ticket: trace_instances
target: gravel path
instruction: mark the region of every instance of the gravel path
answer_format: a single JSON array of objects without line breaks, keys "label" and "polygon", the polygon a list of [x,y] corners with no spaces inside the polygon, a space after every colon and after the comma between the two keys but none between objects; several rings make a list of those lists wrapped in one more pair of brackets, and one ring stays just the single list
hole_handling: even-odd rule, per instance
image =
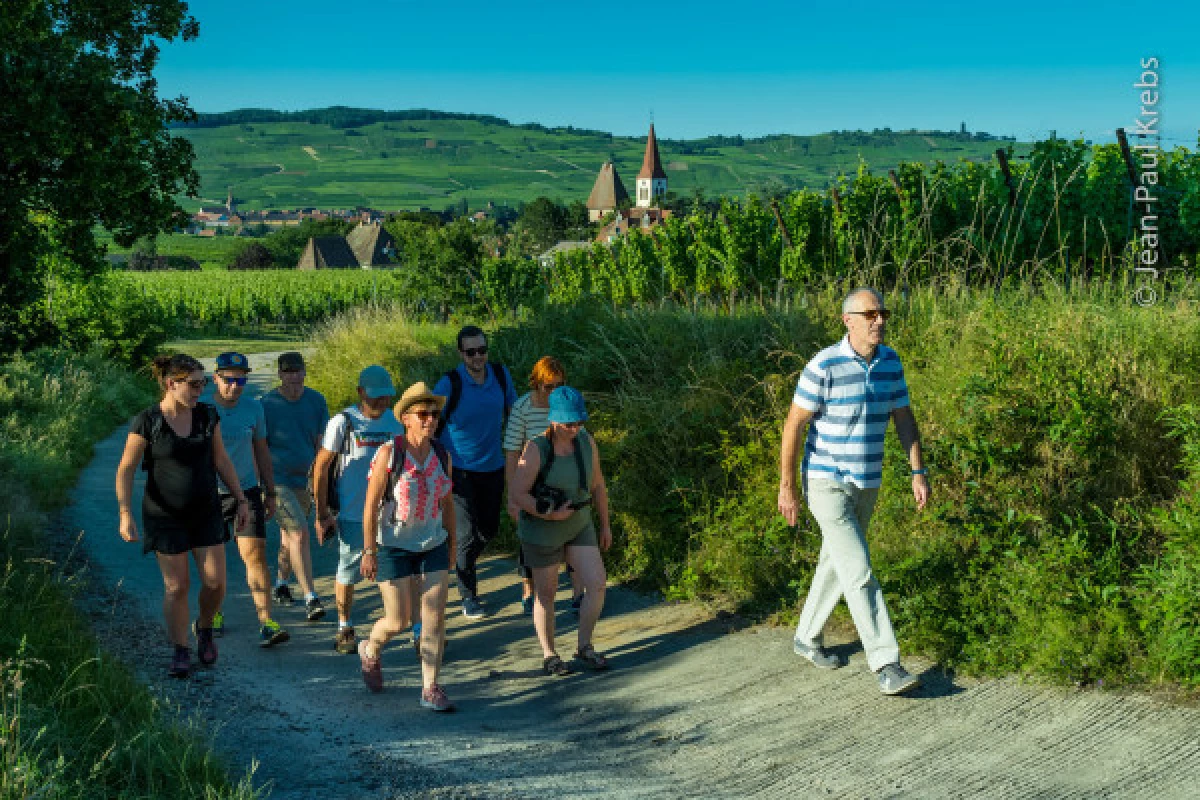
[{"label": "gravel path", "polygon": [[[184,683],[162,677],[167,655],[160,618],[161,582],[155,562],[119,539],[113,481],[126,433],[123,428],[98,445],[57,530],[60,545],[81,537],[93,601],[85,604],[105,645],[135,666],[155,691],[212,730],[216,747],[242,769],[257,763],[256,781],[272,788],[272,798],[335,798],[754,797],[836,796],[840,798],[917,797],[1195,798],[1200,781],[1200,710],[1169,705],[1145,696],[1034,687],[1006,680],[970,684],[926,668],[921,692],[901,699],[880,697],[857,644],[840,645],[851,666],[835,672],[818,671],[790,654],[790,630],[743,626],[736,618],[710,618],[692,606],[666,604],[622,590],[611,590],[596,642],[614,663],[611,672],[544,678],[530,620],[520,615],[519,592],[511,562],[492,558],[481,569],[491,616],[471,623],[459,614],[453,590],[444,682],[459,712],[435,716],[418,708],[419,668],[407,634],[396,639],[383,654],[387,691],[374,697],[362,685],[356,659],[332,651],[333,622],[304,623],[300,605],[278,610],[277,617],[292,634],[292,641],[267,651],[256,646],[256,624],[237,551],[227,547],[230,588],[218,667]],[[315,554],[320,590],[332,610],[333,549],[324,547]],[[560,652],[573,652],[573,622],[565,590],[560,595]],[[355,612],[359,626],[379,613],[378,592],[360,590]],[[253,374],[258,392],[272,371],[263,368]]]}]

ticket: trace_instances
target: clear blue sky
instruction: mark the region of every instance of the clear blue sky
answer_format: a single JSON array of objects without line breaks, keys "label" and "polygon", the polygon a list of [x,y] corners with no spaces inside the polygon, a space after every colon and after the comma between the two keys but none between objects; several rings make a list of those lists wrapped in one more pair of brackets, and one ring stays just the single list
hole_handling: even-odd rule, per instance
[{"label": "clear blue sky", "polygon": [[1140,107],[1136,83],[1142,57],[1160,58],[1164,144],[1195,144],[1200,114],[1200,4],[1175,2],[1063,4],[1019,0],[1005,4],[860,2],[853,0],[820,6],[801,2],[580,3],[576,2],[352,2],[191,0],[192,12],[201,25],[198,40],[165,47],[158,74],[162,94],[187,96],[198,112],[260,107],[293,110],[338,104],[383,109],[421,108],[492,114],[514,121],[583,127],[641,136],[652,114],[661,137],[689,138],[713,134],[815,133],[834,129],[915,128],[984,130],[1030,140],[1050,133],[1109,141],[1116,126],[1131,129]]}]

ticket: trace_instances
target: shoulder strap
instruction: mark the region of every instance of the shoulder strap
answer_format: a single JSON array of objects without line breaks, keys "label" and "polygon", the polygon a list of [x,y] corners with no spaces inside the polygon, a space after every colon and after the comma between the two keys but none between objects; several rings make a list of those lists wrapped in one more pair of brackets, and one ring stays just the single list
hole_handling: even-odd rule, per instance
[{"label": "shoulder strap", "polygon": [[434,438],[440,438],[444,431],[449,418],[456,409],[460,401],[462,392],[462,379],[456,367],[444,374],[450,384],[450,393],[444,407],[437,427],[434,434]]},{"label": "shoulder strap", "polygon": [[552,466],[555,459],[553,444],[544,433],[534,437],[530,441],[538,448],[541,459],[541,463],[534,484],[536,486],[543,484]]},{"label": "shoulder strap", "polygon": [[587,478],[587,473],[580,436],[576,435],[574,443],[573,453],[578,473],[580,490],[587,492],[589,488]]},{"label": "shoulder strap", "polygon": [[504,416],[507,417],[511,410],[511,405],[508,400],[509,386],[507,375],[503,366],[493,362],[489,362],[494,376],[501,390],[504,409]]},{"label": "shoulder strap", "polygon": [[165,419],[160,407],[156,404],[150,410],[148,414],[150,421],[150,426],[147,446],[144,451],[142,465],[142,469],[147,472],[150,470],[153,457],[152,452],[154,444],[160,436],[165,423]]},{"label": "shoulder strap", "polygon": [[443,444],[435,439],[431,441],[432,447],[440,463],[442,470],[447,477],[451,477],[451,470],[448,464],[449,455],[447,450]]},{"label": "shoulder strap", "polygon": [[397,435],[393,440],[393,447],[388,467],[388,475],[384,499],[386,504],[394,495],[399,476],[403,466],[403,458],[407,451],[406,442],[402,435]]}]

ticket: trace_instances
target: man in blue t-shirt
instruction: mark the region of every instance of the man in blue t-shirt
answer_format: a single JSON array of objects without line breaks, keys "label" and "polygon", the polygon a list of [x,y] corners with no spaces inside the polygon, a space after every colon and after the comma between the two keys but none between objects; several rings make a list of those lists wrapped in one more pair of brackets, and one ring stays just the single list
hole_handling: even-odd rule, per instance
[{"label": "man in blue t-shirt", "polygon": [[504,366],[488,364],[488,343],[485,333],[477,326],[467,326],[458,331],[457,344],[462,363],[439,380],[432,392],[448,398],[443,414],[444,426],[439,438],[452,456],[453,490],[458,526],[456,568],[463,613],[468,618],[481,618],[485,611],[478,594],[477,561],[488,543],[498,531],[504,485],[505,460],[502,445],[505,417],[517,399],[510,374]]},{"label": "man in blue t-shirt", "polygon": [[286,351],[277,358],[280,386],[263,396],[261,401],[266,423],[267,439],[275,481],[276,518],[281,532],[278,563],[279,575],[275,589],[275,599],[283,605],[294,602],[286,581],[288,573],[293,571],[303,592],[307,619],[314,623],[326,614],[313,584],[309,525],[313,502],[308,486],[308,475],[329,419],[327,404],[322,394],[304,385],[306,370],[302,353]]}]

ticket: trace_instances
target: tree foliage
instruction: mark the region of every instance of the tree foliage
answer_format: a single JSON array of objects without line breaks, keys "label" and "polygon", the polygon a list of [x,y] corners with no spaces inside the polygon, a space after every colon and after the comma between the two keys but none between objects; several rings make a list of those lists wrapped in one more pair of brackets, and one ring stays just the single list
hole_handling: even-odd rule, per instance
[{"label": "tree foliage", "polygon": [[0,139],[3,167],[0,171],[0,352],[62,338],[45,301],[50,280],[88,281],[101,273],[106,265],[92,232],[97,225],[110,230],[119,245],[128,246],[136,239],[171,227],[182,210],[174,198],[182,192],[194,193],[198,185],[190,143],[169,133],[168,124],[190,120],[194,116],[183,99],[160,100],[153,74],[159,53],[158,40],[193,39],[198,29],[183,0],[5,0],[0,20]]}]

